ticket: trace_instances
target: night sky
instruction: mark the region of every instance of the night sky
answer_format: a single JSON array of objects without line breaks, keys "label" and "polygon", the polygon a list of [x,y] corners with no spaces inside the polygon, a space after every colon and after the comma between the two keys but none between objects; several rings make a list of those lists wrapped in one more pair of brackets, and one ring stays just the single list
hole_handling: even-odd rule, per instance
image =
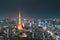
[{"label": "night sky", "polygon": [[12,17],[13,16],[17,16],[19,11],[21,11],[24,18],[25,17],[32,17],[41,18],[39,17],[44,18],[50,18],[48,17],[52,18],[52,17],[56,18],[54,17],[59,18],[60,16],[60,1],[58,0],[0,0],[0,17],[4,17],[11,16]]}]

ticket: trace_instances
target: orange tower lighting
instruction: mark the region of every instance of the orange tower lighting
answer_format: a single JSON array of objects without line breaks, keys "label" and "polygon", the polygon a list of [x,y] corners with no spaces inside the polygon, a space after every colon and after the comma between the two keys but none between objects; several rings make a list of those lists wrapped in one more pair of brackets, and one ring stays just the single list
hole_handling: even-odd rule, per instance
[{"label": "orange tower lighting", "polygon": [[22,24],[22,20],[20,12],[19,11],[18,22],[18,30],[23,30]]},{"label": "orange tower lighting", "polygon": [[[22,24],[22,20],[20,12],[19,13],[18,19],[18,23],[17,27],[18,25],[18,30],[21,31],[23,31],[24,30]],[[23,34],[19,36],[21,37],[27,37],[27,34],[26,33],[21,33]]]}]

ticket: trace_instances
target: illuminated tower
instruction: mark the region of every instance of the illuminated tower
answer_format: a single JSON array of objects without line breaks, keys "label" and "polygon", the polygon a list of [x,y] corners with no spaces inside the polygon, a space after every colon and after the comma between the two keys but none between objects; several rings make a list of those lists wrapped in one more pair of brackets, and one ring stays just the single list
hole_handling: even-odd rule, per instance
[{"label": "illuminated tower", "polygon": [[19,13],[18,19],[18,23],[17,27],[18,25],[18,30],[23,30],[22,24],[22,20],[20,12]]},{"label": "illuminated tower", "polygon": [[17,24],[18,30],[21,32],[19,33],[23,33],[18,36],[22,37],[27,37],[27,34],[21,31],[24,31],[22,24],[22,20],[20,12],[19,11],[18,22],[18,26]]}]

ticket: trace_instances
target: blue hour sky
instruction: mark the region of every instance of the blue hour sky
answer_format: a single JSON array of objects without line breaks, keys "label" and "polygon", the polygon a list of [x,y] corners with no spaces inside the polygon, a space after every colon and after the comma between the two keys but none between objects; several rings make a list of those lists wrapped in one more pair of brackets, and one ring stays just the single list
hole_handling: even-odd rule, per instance
[{"label": "blue hour sky", "polygon": [[23,16],[26,17],[34,17],[39,18],[39,17],[43,18],[54,17],[55,18],[56,17],[60,17],[60,1],[58,0],[0,0],[0,17],[13,16],[14,16],[18,15],[18,11],[21,11]]}]

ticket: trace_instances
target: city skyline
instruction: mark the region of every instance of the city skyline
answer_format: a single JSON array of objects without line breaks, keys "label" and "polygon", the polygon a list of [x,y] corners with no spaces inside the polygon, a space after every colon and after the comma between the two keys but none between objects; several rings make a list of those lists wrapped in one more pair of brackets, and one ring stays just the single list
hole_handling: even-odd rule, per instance
[{"label": "city skyline", "polygon": [[[32,39],[37,39],[37,40],[54,40],[57,39],[58,40],[60,39],[60,19],[53,19],[51,20],[51,19],[36,19],[36,18],[35,19],[28,19],[28,20],[27,19],[24,19],[22,18],[22,14],[21,14],[22,12],[19,11],[18,16],[17,16],[17,19],[16,18],[14,19],[14,18],[9,18],[8,17],[0,20],[0,38],[1,40],[20,40],[21,39],[21,40],[23,39],[23,40],[25,40],[25,39],[28,40],[28,39],[31,39],[32,40]],[[8,19],[7,18],[8,18]]]}]

